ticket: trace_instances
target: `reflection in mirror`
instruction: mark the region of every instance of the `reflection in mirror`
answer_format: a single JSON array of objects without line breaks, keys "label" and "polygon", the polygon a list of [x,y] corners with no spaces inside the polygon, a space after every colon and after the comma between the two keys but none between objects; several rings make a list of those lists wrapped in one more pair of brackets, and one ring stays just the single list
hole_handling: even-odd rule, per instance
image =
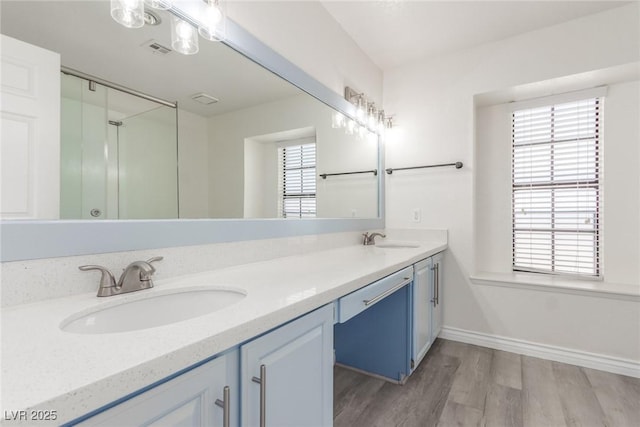
[{"label": "reflection in mirror", "polygon": [[177,117],[175,108],[148,100],[65,73],[61,75],[60,203],[60,219],[90,219],[94,218],[117,219],[141,219],[174,218],[178,217],[177,158]]},{"label": "reflection in mirror", "polygon": [[[344,129],[332,127],[333,110],[225,45],[201,40],[198,54],[186,56],[171,50],[170,12],[154,11],[161,23],[129,31],[110,18],[109,2],[1,1],[2,34],[60,54],[62,67],[132,90],[134,95],[65,73],[57,73],[60,84],[60,140],[50,135],[47,144],[57,144],[58,156],[51,156],[50,162],[59,162],[57,208],[43,216],[13,215],[3,212],[3,218],[52,219],[265,218],[318,217],[323,218],[378,217],[378,177],[372,173],[318,177],[327,174],[378,169],[378,148],[376,135],[348,135]],[[176,101],[177,109],[151,99]],[[3,181],[16,181],[20,177],[6,176],[3,168]],[[150,94],[152,99],[140,98],[138,94]],[[7,59],[3,48],[3,66]]]}]

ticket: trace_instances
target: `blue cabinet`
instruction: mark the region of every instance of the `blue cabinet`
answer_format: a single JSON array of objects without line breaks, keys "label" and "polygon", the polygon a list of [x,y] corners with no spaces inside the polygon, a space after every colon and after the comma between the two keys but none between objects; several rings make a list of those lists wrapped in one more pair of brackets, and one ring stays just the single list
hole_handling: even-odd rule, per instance
[{"label": "blue cabinet", "polygon": [[329,304],[275,329],[236,348],[164,380],[154,387],[143,390],[106,408],[74,421],[69,425],[139,425],[248,427],[281,426],[331,426],[333,421],[333,377],[334,349],[337,363],[399,383],[404,383],[426,354],[442,327],[442,253],[399,271],[341,298],[335,304]]},{"label": "blue cabinet", "polygon": [[411,365],[412,371],[416,369],[441,331],[443,318],[442,303],[442,268],[443,252],[414,264],[414,279],[412,297],[412,356]]},{"label": "blue cabinet", "polygon": [[240,350],[241,354],[241,382],[242,394],[241,425],[249,427],[256,426],[332,426],[333,415],[333,303],[304,316],[242,346]]},{"label": "blue cabinet", "polygon": [[140,391],[128,399],[72,422],[68,425],[97,426],[166,426],[213,427],[292,426],[331,426],[333,417],[333,303],[297,319],[235,349],[173,377],[152,388]]},{"label": "blue cabinet", "polygon": [[218,357],[169,380],[147,391],[142,392],[127,400],[78,423],[70,423],[71,425],[90,426],[193,426],[210,426],[219,427],[238,426],[239,403],[238,370],[238,354],[237,350]]},{"label": "blue cabinet", "polygon": [[424,357],[433,342],[432,321],[433,288],[432,283],[432,257],[414,264],[414,279],[412,297],[413,320],[412,329],[413,338],[411,368],[415,369]]},{"label": "blue cabinet", "polygon": [[411,284],[413,280],[413,267],[409,267],[371,284],[338,300],[338,322],[335,326],[335,343],[336,362],[342,366],[375,375],[396,383],[404,383],[410,372],[411,346]]},{"label": "blue cabinet", "polygon": [[432,310],[431,321],[432,339],[435,340],[441,332],[443,321],[443,312],[442,308],[443,294],[444,289],[443,284],[443,253],[441,252],[432,257],[431,277],[432,285]]}]

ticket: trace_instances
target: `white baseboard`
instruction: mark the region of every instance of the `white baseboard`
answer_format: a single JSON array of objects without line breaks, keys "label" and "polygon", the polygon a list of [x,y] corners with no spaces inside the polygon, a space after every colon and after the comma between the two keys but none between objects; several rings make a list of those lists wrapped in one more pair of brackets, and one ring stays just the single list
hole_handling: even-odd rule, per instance
[{"label": "white baseboard", "polygon": [[537,343],[511,338],[471,331],[445,326],[439,335],[440,338],[471,344],[554,361],[580,366],[633,377],[640,378],[640,361],[615,357],[555,346]]}]

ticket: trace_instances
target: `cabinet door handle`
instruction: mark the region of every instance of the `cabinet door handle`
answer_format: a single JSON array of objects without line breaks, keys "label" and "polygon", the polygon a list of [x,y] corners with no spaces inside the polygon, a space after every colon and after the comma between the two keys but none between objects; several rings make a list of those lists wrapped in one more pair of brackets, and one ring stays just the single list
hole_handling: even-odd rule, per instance
[{"label": "cabinet door handle", "polygon": [[435,266],[435,304],[438,305],[439,303],[439,263],[436,263]]},{"label": "cabinet door handle", "polygon": [[433,307],[436,307],[438,299],[437,275],[438,264],[434,264],[431,268],[433,272],[433,280],[432,285],[433,293],[433,297],[431,300]]},{"label": "cabinet door handle", "polygon": [[252,381],[260,385],[260,427],[266,427],[266,365],[262,364],[260,367],[260,377],[252,377]]},{"label": "cabinet door handle", "polygon": [[379,301],[389,295],[393,293],[397,290],[401,288],[412,281],[412,279],[410,278],[405,277],[402,282],[389,289],[381,294],[380,294],[373,298],[368,300],[363,300],[364,305],[367,306],[375,303]]},{"label": "cabinet door handle", "polygon": [[216,399],[215,404],[223,409],[223,427],[230,427],[230,389],[228,385],[223,388],[223,400]]}]

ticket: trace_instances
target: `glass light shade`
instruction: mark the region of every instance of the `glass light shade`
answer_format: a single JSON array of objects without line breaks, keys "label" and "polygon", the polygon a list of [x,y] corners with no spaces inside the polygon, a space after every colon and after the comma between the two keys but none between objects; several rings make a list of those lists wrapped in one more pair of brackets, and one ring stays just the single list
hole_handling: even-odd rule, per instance
[{"label": "glass light shade", "polygon": [[198,28],[198,32],[202,38],[212,41],[223,41],[226,36],[226,18],[224,8],[224,3],[217,0],[208,0],[207,3],[204,14],[200,20],[201,24]]},{"label": "glass light shade", "polygon": [[354,134],[356,130],[356,126],[357,126],[354,120],[350,119],[347,119],[347,121],[345,131],[347,135],[352,135]]},{"label": "glass light shade", "polygon": [[364,101],[361,96],[358,99],[356,109],[356,120],[360,123],[364,123],[366,119],[365,117],[366,113],[365,109],[365,105]]},{"label": "glass light shade", "polygon": [[339,128],[343,128],[345,125],[345,117],[342,113],[338,112],[336,112],[332,114],[332,128],[339,129]]},{"label": "glass light shade", "polygon": [[369,113],[367,122],[367,126],[370,130],[375,131],[377,126],[377,111],[374,107],[369,110]]},{"label": "glass light shade", "polygon": [[172,40],[172,48],[176,51],[183,54],[188,55],[196,54],[199,50],[198,37],[198,32],[191,24],[177,17],[173,17],[172,20],[171,32]]},{"label": "glass light shade", "polygon": [[111,15],[114,20],[120,24],[128,28],[141,28],[144,24],[144,4],[143,0],[111,0]]},{"label": "glass light shade", "polygon": [[377,130],[379,134],[383,134],[385,129],[385,118],[384,111],[380,110],[378,113]]},{"label": "glass light shade", "polygon": [[144,0],[145,5],[146,4],[152,8],[159,10],[170,10],[173,5],[173,0]]}]

